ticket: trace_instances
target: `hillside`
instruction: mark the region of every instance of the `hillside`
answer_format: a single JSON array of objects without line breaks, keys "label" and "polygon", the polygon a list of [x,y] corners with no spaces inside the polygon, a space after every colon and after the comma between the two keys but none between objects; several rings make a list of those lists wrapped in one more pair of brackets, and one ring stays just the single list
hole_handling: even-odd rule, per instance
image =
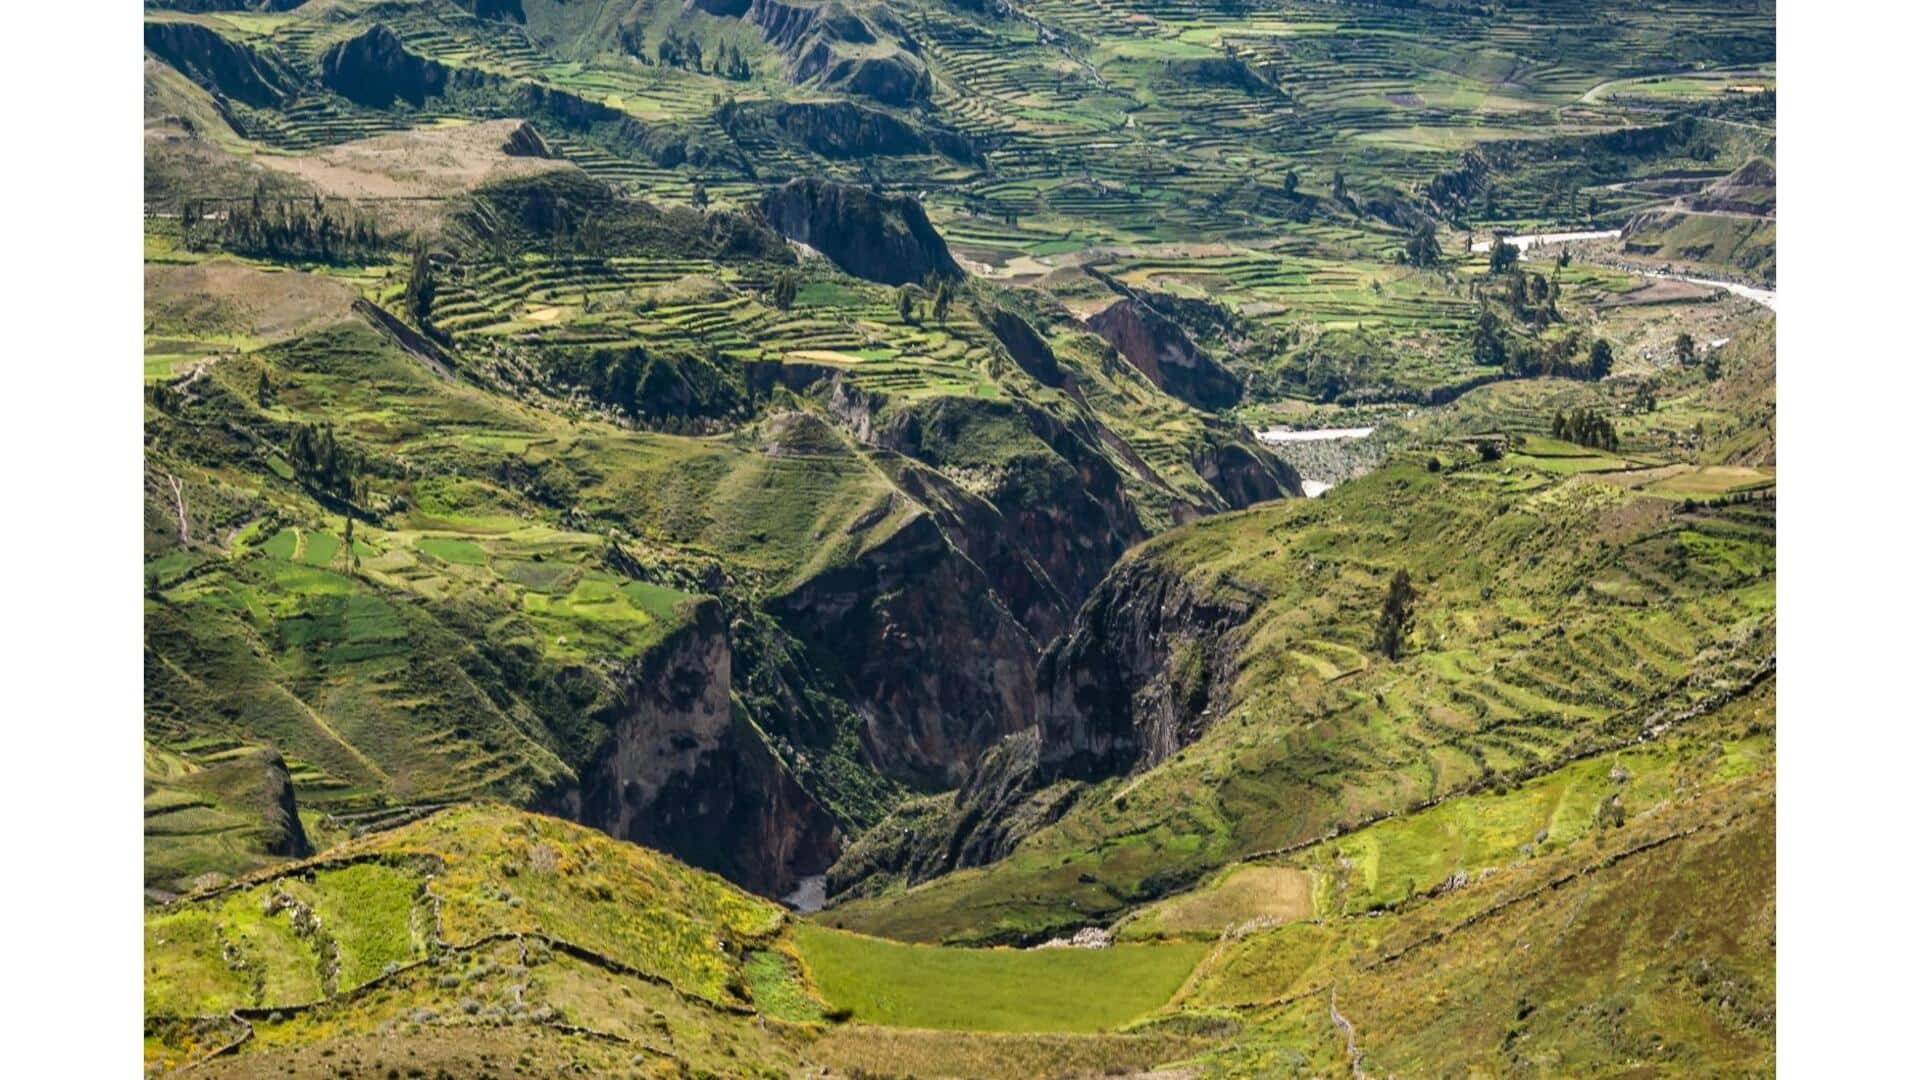
[{"label": "hillside", "polygon": [[972,1076],[1767,1072],[1773,1049],[1772,845],[1776,531],[1774,10],[1746,0],[1192,3],[925,0],[148,0],[143,6],[143,694],[147,1069],[154,1074]]}]

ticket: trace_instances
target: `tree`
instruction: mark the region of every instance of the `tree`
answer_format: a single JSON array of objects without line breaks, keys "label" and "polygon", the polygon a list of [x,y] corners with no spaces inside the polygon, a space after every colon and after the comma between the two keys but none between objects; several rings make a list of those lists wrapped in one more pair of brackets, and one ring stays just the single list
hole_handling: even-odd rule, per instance
[{"label": "tree", "polygon": [[1347,188],[1346,179],[1342,171],[1336,170],[1333,175],[1332,184],[1332,194],[1337,201],[1345,202],[1347,198]]},{"label": "tree", "polygon": [[1709,350],[1705,356],[1703,370],[1706,377],[1709,381],[1718,381],[1722,374],[1722,365],[1719,350]]},{"label": "tree", "polygon": [[1611,343],[1605,339],[1596,337],[1590,345],[1588,359],[1589,377],[1595,380],[1605,379],[1611,370],[1614,358]]},{"label": "tree", "polygon": [[898,289],[897,300],[897,308],[899,316],[902,322],[911,324],[916,322],[915,302],[911,285],[903,285]]},{"label": "tree", "polygon": [[1517,262],[1519,254],[1518,247],[1507,242],[1503,235],[1495,233],[1489,252],[1489,272],[1496,275],[1506,272]]},{"label": "tree", "polygon": [[709,204],[709,195],[704,181],[696,179],[693,185],[690,198],[693,206],[700,209],[705,209]]},{"label": "tree", "polygon": [[783,311],[790,309],[797,298],[798,281],[796,272],[784,268],[774,275],[770,288],[770,297],[775,307]]},{"label": "tree", "polygon": [[1504,330],[1500,319],[1490,306],[1483,304],[1476,322],[1471,342],[1472,357],[1476,363],[1492,366],[1503,366],[1507,357]]},{"label": "tree", "polygon": [[404,296],[406,311],[423,330],[429,329],[436,286],[431,260],[424,245],[418,245],[415,249]]},{"label": "tree", "polygon": [[1296,170],[1290,168],[1286,173],[1283,180],[1283,192],[1289,198],[1295,197],[1298,189],[1299,177]]},{"label": "tree", "polygon": [[1571,413],[1556,413],[1551,426],[1552,437],[1588,447],[1611,452],[1618,449],[1618,437],[1613,425],[1599,410],[1587,408],[1577,408]]},{"label": "tree", "polygon": [[1399,660],[1405,644],[1407,628],[1412,616],[1416,596],[1405,568],[1396,571],[1391,581],[1382,612],[1376,625],[1374,640],[1375,649],[1390,660]]},{"label": "tree", "polygon": [[1676,335],[1674,347],[1677,361],[1683,367],[1691,367],[1696,361],[1696,357],[1694,340],[1689,333],[1682,331]]},{"label": "tree", "polygon": [[263,367],[258,382],[256,396],[258,405],[263,408],[269,407],[273,400],[273,389],[268,372]]},{"label": "tree", "polygon": [[1441,250],[1437,238],[1435,226],[1430,220],[1423,220],[1413,231],[1408,240],[1406,247],[1406,259],[1412,266],[1423,268],[1430,268],[1438,265],[1441,257]]},{"label": "tree", "polygon": [[944,326],[954,298],[954,285],[949,279],[942,277],[930,277],[925,288],[932,294],[932,312],[937,322]]},{"label": "tree", "polygon": [[1634,411],[1643,414],[1650,414],[1657,409],[1657,401],[1651,380],[1645,380],[1640,383],[1636,391],[1633,406]]}]

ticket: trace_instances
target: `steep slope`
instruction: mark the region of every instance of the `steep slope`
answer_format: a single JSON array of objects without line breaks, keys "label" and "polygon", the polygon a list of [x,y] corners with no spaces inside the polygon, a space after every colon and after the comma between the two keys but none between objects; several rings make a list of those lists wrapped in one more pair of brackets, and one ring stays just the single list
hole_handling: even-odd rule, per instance
[{"label": "steep slope", "polygon": [[[1240,853],[1282,847],[1508,777],[1529,775],[1681,721],[1772,670],[1771,505],[1766,496],[1711,506],[1632,488],[1655,477],[1563,475],[1549,459],[1511,454],[1496,463],[1401,460],[1319,499],[1206,520],[1142,545],[1110,574],[1041,663],[1039,729],[1024,799],[960,800],[951,810],[966,826],[920,828],[956,860],[906,852],[871,860],[876,868],[915,867],[908,877],[955,867],[960,852],[1004,859],[901,894],[855,901],[832,911],[834,923],[919,938],[1031,939],[1112,917]],[[1416,598],[1404,656],[1382,656],[1373,640],[1391,575],[1410,570]],[[992,835],[1010,815],[1026,823],[1015,838],[968,844],[968,832]],[[850,888],[862,875],[844,864],[833,879]],[[1055,781],[1093,781],[1068,798]]]},{"label": "steep slope", "polygon": [[961,272],[917,201],[907,196],[878,194],[863,188],[810,178],[792,181],[766,195],[759,209],[783,236],[815,248],[851,274],[890,285],[919,283],[933,277],[957,277]]}]

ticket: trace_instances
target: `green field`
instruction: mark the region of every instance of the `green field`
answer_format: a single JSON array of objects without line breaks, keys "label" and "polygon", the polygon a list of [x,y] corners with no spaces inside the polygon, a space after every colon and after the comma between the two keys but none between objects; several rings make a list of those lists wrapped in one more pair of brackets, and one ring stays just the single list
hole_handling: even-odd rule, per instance
[{"label": "green field", "polygon": [[1207,948],[1201,944],[1122,945],[1096,949],[961,949],[899,943],[803,924],[796,929],[796,941],[808,972],[824,999],[865,1023],[918,1028],[1020,1032],[1086,1032],[1120,1028],[1165,1005]]}]

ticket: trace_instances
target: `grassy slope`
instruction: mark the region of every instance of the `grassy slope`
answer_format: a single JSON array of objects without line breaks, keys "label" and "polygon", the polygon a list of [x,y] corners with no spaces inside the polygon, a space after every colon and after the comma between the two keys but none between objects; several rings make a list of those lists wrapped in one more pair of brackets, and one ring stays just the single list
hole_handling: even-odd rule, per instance
[{"label": "grassy slope", "polygon": [[1122,1026],[1161,1006],[1179,986],[1205,947],[1192,945],[1126,946],[1105,949],[973,950],[903,944],[802,924],[795,937],[810,976],[826,1000],[851,1011],[855,1021],[890,1026],[960,1030],[1032,1032],[1091,1031]]},{"label": "grassy slope", "polygon": [[[1317,920],[1192,925],[1189,941],[1123,945],[1108,950],[958,950],[894,944],[795,922],[711,876],[570,824],[491,805],[452,810],[148,914],[148,1059],[177,1065],[252,1031],[212,1075],[319,1074],[342,1066],[381,1071],[388,1062],[437,1062],[459,1071],[659,1068],[779,1076],[811,1064],[961,1076],[1050,1075],[1187,1061],[1204,1075],[1321,1075],[1346,1066],[1345,1043],[1328,1019],[1328,993],[1355,1027],[1365,1069],[1400,1072],[1647,1066],[1663,1072],[1752,1068],[1771,1054],[1770,876],[1773,786],[1771,686],[1613,761],[1599,795],[1617,795],[1622,811],[1588,815],[1588,803],[1545,811],[1539,794],[1583,786],[1582,765],[1364,828],[1288,860],[1318,878],[1360,874],[1358,851],[1376,850],[1380,877],[1412,876],[1422,888],[1366,915],[1325,887]],[[832,1005],[850,1008],[854,1023],[821,1023]],[[1548,840],[1515,843],[1538,820]],[[1466,883],[1432,888],[1458,872]]]},{"label": "grassy slope", "polygon": [[[1008,1032],[967,1054],[1028,1063],[1062,1055],[1170,1055],[1199,1047],[1181,1038],[1018,1037],[1024,1032],[1089,1033],[1118,1026],[1166,1003],[1206,946],[1194,944],[1134,945],[1112,950],[972,951],[896,945],[789,922],[781,909],[667,857],[562,821],[486,804],[456,808],[147,912],[145,971],[149,1063],[179,1067],[244,1034],[232,1068],[307,1067],[336,1056],[360,1062],[449,1055],[461,1032],[546,1062],[582,1054],[604,1067],[618,1058],[592,1052],[571,1038],[585,1028],[639,1060],[681,1061],[725,1075],[787,1071],[823,1032],[817,1025],[830,1007],[845,1007],[863,1024]],[[886,1036],[848,1033],[828,1052],[833,1060],[853,1060],[885,1044]],[[782,1023],[750,1024],[755,1012]],[[910,948],[913,964],[895,963]]]},{"label": "grassy slope", "polygon": [[[1259,598],[1255,613],[1234,638],[1240,657],[1233,704],[1197,743],[1151,771],[1095,786],[1059,824],[1037,834],[1000,864],[953,874],[901,894],[837,907],[828,917],[838,925],[917,940],[1029,935],[1114,915],[1237,854],[1300,843],[1338,826],[1609,748],[1650,722],[1745,679],[1769,655],[1772,623],[1772,518],[1770,502],[1711,507],[1678,503],[1685,493],[1637,487],[1670,472],[1621,471],[1622,462],[1530,439],[1522,452],[1484,464],[1464,448],[1441,450],[1437,473],[1412,454],[1321,499],[1212,518],[1149,543],[1134,553],[1221,595]],[[1388,576],[1408,568],[1418,594],[1414,650],[1396,664],[1371,653],[1371,634]]]}]

